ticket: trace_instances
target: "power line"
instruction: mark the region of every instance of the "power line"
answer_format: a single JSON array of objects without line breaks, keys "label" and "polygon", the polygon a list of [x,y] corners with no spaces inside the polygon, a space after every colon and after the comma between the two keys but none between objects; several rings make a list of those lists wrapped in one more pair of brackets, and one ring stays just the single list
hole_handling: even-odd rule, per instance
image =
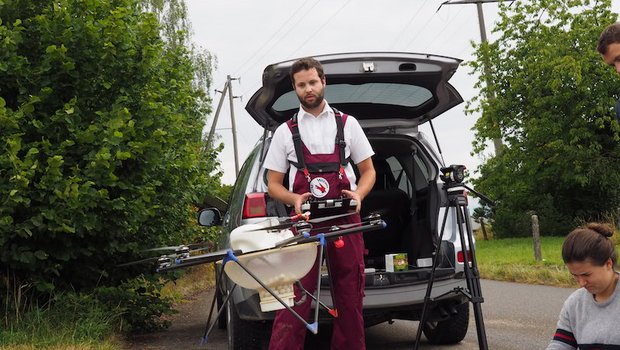
[{"label": "power line", "polygon": [[[276,35],[286,27],[291,22],[295,19],[297,14],[308,2],[303,2],[301,6],[299,6],[287,20],[277,29],[261,47],[248,57],[248,59],[243,63],[240,66],[234,74],[238,76],[241,76],[247,72],[250,68],[255,66],[258,63],[269,53],[274,46],[291,33],[291,30],[287,31],[284,35],[276,39]],[[306,11],[309,12],[320,2],[320,0],[316,0],[312,6]],[[264,53],[259,57],[257,59],[257,54],[263,50],[264,48]],[[249,65],[246,64],[251,61],[254,60],[256,63]],[[239,70],[244,68],[245,66],[245,70],[239,72]],[[267,47],[266,44],[271,42]]]},{"label": "power line", "polygon": [[424,2],[424,4],[418,8],[418,10],[411,18],[398,35],[390,47],[393,50],[397,43],[409,27],[414,20],[425,6],[425,5],[430,2]]},{"label": "power line", "polygon": [[458,12],[448,19],[446,25],[437,33],[433,39],[429,41],[427,45],[424,49],[423,51],[426,52],[429,46],[430,45],[436,42],[436,41],[445,31],[452,23],[453,25],[452,20],[456,17],[460,15],[462,11],[462,9],[461,8]]},{"label": "power line", "polygon": [[[504,2],[504,0],[457,0],[453,1],[447,1],[441,4],[437,11],[444,5],[472,4],[476,4],[477,8],[478,17],[481,40],[481,44],[485,44],[487,41],[486,29],[484,19],[482,4],[487,3],[493,3]],[[489,62],[483,62],[483,73],[487,87],[491,84],[491,78],[489,74]],[[493,139],[495,154],[499,155],[502,149],[503,144],[501,137]],[[516,0],[505,0],[512,3]]]},{"label": "power line", "polygon": [[[352,0],[349,0],[344,4],[327,19],[318,29],[314,30],[312,34],[307,39],[303,40],[301,45],[291,52],[287,57],[291,57],[305,45],[305,43],[309,41],[321,31],[326,25],[330,23],[332,19],[346,7]],[[257,85],[255,85],[250,88],[244,91],[243,95],[250,91],[254,91],[257,89]],[[262,59],[266,54],[260,57]],[[317,1],[312,8],[318,3]]]},{"label": "power line", "polygon": [[302,44],[296,49],[289,54],[289,58],[290,57],[305,45],[305,43],[309,41],[321,31],[333,18],[336,15],[349,4],[352,0],[349,0],[344,4],[325,21],[317,30],[313,31],[312,35],[302,42]]},{"label": "power line", "polygon": [[[421,30],[417,32],[415,36],[410,39],[408,43],[403,47],[408,48],[411,46],[411,45],[417,38],[422,32]],[[434,12],[432,16],[428,17],[428,18],[424,25],[421,26],[421,28],[426,28],[426,27],[434,17],[435,16],[437,12]]]}]

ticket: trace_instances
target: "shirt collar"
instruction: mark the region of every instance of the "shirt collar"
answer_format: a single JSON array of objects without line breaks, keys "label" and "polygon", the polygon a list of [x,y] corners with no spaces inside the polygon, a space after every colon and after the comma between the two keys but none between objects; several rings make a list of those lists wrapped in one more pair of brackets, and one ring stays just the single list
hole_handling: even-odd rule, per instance
[{"label": "shirt collar", "polygon": [[[328,103],[325,99],[325,103],[324,108],[320,114],[319,114],[318,118],[326,117],[327,116],[332,116],[333,118],[334,114],[333,110],[329,105]],[[301,119],[306,117],[310,117],[314,118],[315,117],[311,114],[305,111],[300,104],[300,106],[298,112],[298,119]]]}]

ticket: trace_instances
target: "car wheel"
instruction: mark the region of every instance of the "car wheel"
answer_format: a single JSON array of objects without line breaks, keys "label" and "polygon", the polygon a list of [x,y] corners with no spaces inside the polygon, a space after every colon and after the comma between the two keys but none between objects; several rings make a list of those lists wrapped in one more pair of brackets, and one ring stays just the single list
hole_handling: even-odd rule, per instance
[{"label": "car wheel", "polygon": [[232,302],[229,300],[226,307],[227,313],[227,324],[228,346],[228,350],[256,350],[267,349],[268,347],[271,330],[270,323],[258,321],[247,321],[240,318]]},{"label": "car wheel", "polygon": [[457,312],[458,313],[445,320],[436,322],[426,322],[423,329],[424,334],[430,343],[435,344],[454,344],[463,340],[466,335],[469,323],[469,303],[463,303],[456,307]]}]

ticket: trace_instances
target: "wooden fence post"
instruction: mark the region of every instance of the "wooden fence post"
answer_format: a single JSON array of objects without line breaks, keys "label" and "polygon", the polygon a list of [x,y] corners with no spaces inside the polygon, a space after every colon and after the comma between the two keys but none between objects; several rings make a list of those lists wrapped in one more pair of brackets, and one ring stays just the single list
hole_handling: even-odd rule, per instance
[{"label": "wooden fence post", "polygon": [[480,222],[481,228],[483,235],[483,240],[487,241],[488,240],[488,236],[486,231],[484,218],[482,217],[480,217]]},{"label": "wooden fence post", "polygon": [[539,224],[538,217],[535,213],[531,215],[532,229],[533,238],[534,256],[536,261],[541,261],[541,250],[540,239]]}]

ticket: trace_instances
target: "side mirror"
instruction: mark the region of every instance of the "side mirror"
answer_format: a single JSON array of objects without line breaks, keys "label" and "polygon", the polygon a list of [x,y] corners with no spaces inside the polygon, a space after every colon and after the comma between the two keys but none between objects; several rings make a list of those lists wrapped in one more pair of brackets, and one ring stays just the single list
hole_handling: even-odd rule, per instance
[{"label": "side mirror", "polygon": [[207,208],[201,210],[198,214],[198,222],[201,226],[205,226],[210,227],[219,225],[221,222],[221,215],[219,210],[215,208]]}]

